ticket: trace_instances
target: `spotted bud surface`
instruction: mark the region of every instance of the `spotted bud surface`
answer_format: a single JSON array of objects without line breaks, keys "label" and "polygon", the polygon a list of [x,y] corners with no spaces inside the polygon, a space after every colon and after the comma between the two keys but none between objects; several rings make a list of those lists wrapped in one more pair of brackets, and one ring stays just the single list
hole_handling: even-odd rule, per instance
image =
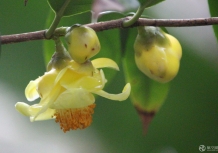
[{"label": "spotted bud surface", "polygon": [[177,74],[180,66],[180,61],[182,54],[182,49],[180,44],[178,40],[174,37],[162,31],[160,28],[156,27],[138,27],[138,34],[134,44],[135,58],[135,60],[136,64],[140,71],[141,71],[150,78],[154,80],[159,82],[164,83],[171,81]]},{"label": "spotted bud surface", "polygon": [[79,63],[84,63],[99,52],[101,47],[100,44],[99,40],[94,30],[88,27],[84,26],[74,26],[76,27],[72,27],[71,30],[68,31],[65,37],[68,45],[68,49],[69,53],[73,60],[74,60]]}]

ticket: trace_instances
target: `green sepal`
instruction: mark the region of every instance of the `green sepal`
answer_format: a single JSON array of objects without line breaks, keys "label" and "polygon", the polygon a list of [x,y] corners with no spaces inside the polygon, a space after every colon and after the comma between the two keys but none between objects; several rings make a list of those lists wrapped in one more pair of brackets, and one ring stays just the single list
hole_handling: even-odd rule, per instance
[{"label": "green sepal", "polygon": [[61,70],[62,69],[67,66],[70,61],[71,60],[72,60],[69,54],[59,38],[55,38],[54,40],[55,44],[55,51],[52,57],[47,66],[47,71],[49,71],[53,68]]},{"label": "green sepal", "polygon": [[138,42],[136,43],[141,45],[139,46],[145,46],[142,48],[146,48],[144,49],[148,50],[155,44],[159,44],[161,46],[166,46],[170,44],[170,43],[168,39],[165,35],[161,28],[157,27],[149,26],[140,26],[136,28],[138,29],[138,34],[135,42]]}]

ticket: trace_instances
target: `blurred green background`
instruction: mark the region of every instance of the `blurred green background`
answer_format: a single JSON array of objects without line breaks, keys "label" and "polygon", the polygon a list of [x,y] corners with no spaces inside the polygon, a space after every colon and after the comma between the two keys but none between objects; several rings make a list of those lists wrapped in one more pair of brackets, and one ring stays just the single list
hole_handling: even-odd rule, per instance
[{"label": "blurred green background", "polygon": [[[1,124],[0,129],[0,152],[9,152],[54,153],[58,152],[73,153],[71,152],[82,153],[86,152],[93,153],[103,153],[101,152],[119,153],[123,152],[128,153],[181,153],[185,152],[195,153],[199,152],[199,145],[212,146],[218,146],[218,94],[217,90],[218,84],[218,52],[217,43],[210,25],[206,27],[178,28],[167,28],[169,32],[179,39],[183,48],[183,54],[180,71],[177,77],[172,81],[169,95],[166,101],[150,125],[148,132],[146,136],[142,135],[142,126],[140,120],[129,99],[123,102],[110,101],[103,98],[98,98],[92,125],[88,128],[84,130],[71,131],[65,134],[59,129],[59,125],[52,120],[48,121],[30,123],[29,119],[19,114],[14,107],[15,103],[19,101],[27,102],[24,94],[24,90],[29,81],[33,80],[44,73],[45,67],[43,56],[43,44],[44,40],[33,41],[7,45],[2,45],[2,50],[0,62],[0,120]],[[29,1],[25,8],[23,1],[12,1],[0,0],[0,31],[2,35],[27,32],[40,30],[45,28],[46,20],[49,14],[49,7],[46,1]],[[145,13],[156,18],[178,18],[209,17],[207,2],[200,2],[197,0],[190,1],[166,0],[168,1],[146,10]],[[98,32],[102,46],[102,50],[100,56],[107,52],[109,57],[115,52],[119,52],[119,42],[117,38],[117,30]],[[122,65],[120,65],[121,71],[116,74],[115,78],[105,90],[116,94],[121,91],[125,83],[123,74]],[[70,18],[64,18],[63,23],[67,20],[74,24],[80,20],[82,16],[77,16]],[[90,14],[86,13],[83,17],[89,20]],[[114,60],[118,61],[120,56],[115,56]],[[196,9],[192,9],[194,5]]]}]

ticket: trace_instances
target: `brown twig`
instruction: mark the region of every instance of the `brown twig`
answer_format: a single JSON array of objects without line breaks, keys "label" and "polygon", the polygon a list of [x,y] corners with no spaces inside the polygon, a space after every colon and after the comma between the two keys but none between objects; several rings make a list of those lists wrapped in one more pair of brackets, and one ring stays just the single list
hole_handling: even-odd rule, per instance
[{"label": "brown twig", "polygon": [[[132,25],[130,27],[142,26],[146,26],[171,27],[183,27],[198,26],[202,26],[213,25],[218,24],[218,17],[214,17],[210,18],[204,18],[184,19],[151,19],[139,18],[137,22],[136,22]],[[44,35],[45,31],[46,30],[40,30],[42,31],[38,31],[26,33],[7,35],[1,36],[1,44],[6,44],[22,42],[27,41],[35,40],[46,39]],[[123,28],[122,24],[124,20],[128,20],[132,17],[127,17],[125,18],[124,18],[102,22],[88,24],[85,26],[88,26],[92,28],[96,31],[101,31],[118,28]],[[55,32],[54,31],[54,35],[63,36],[65,35],[66,29],[68,27],[63,27],[61,28],[57,28]]]}]

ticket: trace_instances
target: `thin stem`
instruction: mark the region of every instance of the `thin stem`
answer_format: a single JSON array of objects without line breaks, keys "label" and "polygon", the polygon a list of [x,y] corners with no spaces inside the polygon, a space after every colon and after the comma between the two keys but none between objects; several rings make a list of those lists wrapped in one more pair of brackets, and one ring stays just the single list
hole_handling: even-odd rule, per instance
[{"label": "thin stem", "polygon": [[63,5],[58,12],[55,13],[55,16],[53,21],[51,25],[48,30],[47,30],[45,34],[45,38],[49,39],[53,36],[52,35],[57,27],[63,15],[66,8],[70,2],[72,0],[66,0]]},{"label": "thin stem", "polygon": [[[218,25],[218,17],[214,17],[210,18],[204,18],[184,19],[148,19],[140,18],[132,25],[129,28],[140,26],[148,26],[167,27],[186,27],[199,26]],[[35,40],[46,39],[45,34],[44,36],[45,30],[40,30],[42,31],[38,31],[26,33],[8,35],[4,35],[0,37],[1,43],[2,45],[5,44],[15,43],[29,41]],[[123,18],[109,21],[94,23],[84,25],[87,26],[93,29],[97,32],[107,30],[118,28],[123,28],[122,24],[124,20],[128,20],[132,18],[126,17],[128,18]],[[66,29],[69,27],[60,27],[55,30],[53,35],[56,36],[64,36],[66,33]]]},{"label": "thin stem", "polygon": [[139,7],[135,15],[129,20],[125,20],[123,23],[123,27],[128,27],[135,23],[141,15],[143,13],[144,9],[143,9],[140,7]]},{"label": "thin stem", "polygon": [[141,16],[143,12],[147,5],[148,7],[149,4],[152,0],[149,1],[146,1],[144,4],[140,5],[140,6],[137,11],[134,15],[130,20],[127,20],[123,22],[123,27],[128,27],[135,23],[140,17]]},{"label": "thin stem", "polygon": [[63,44],[60,39],[60,38],[55,36],[54,38],[53,36],[54,43],[55,41],[56,52],[58,52],[63,54],[67,51],[66,50]]}]

